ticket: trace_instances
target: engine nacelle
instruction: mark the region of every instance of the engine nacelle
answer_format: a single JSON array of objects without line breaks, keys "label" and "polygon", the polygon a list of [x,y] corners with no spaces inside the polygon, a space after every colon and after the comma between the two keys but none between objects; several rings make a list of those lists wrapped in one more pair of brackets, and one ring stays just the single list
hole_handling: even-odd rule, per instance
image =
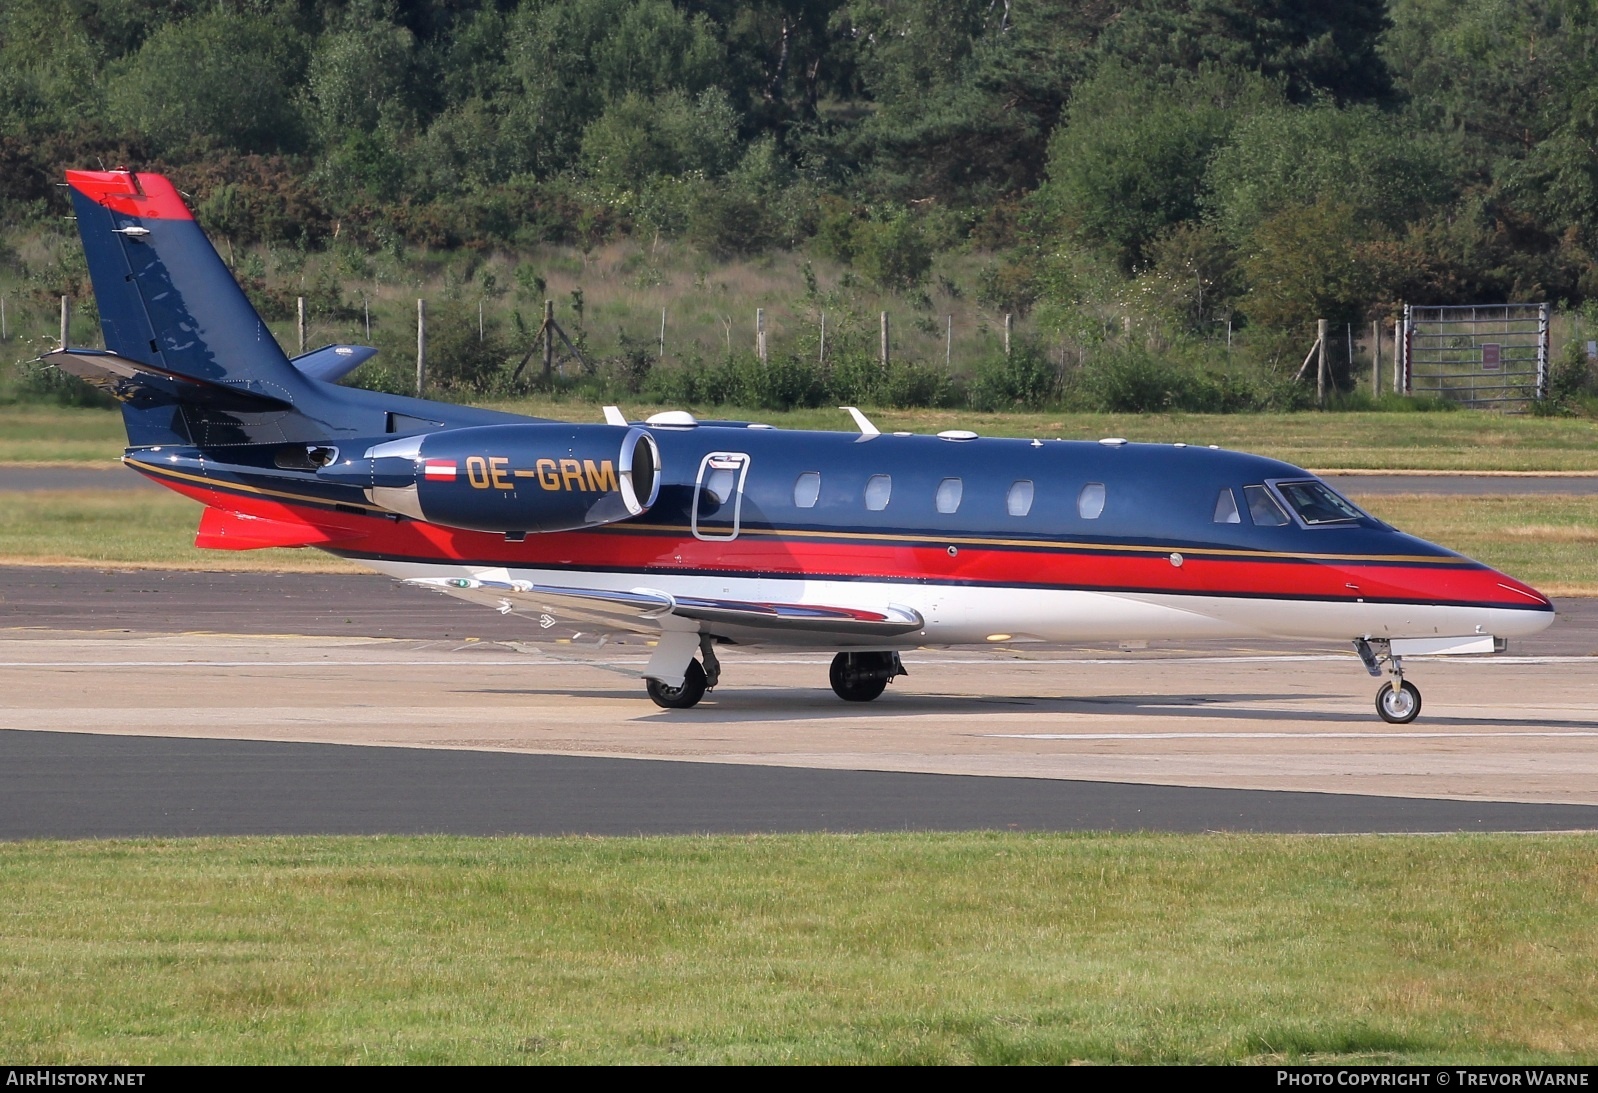
[{"label": "engine nacelle", "polygon": [[654,503],[659,491],[659,450],[644,428],[606,425],[527,423],[452,429],[376,444],[360,458],[330,462],[317,476],[362,487],[373,505],[428,522],[462,529],[509,534],[567,531],[607,524],[642,514]]}]

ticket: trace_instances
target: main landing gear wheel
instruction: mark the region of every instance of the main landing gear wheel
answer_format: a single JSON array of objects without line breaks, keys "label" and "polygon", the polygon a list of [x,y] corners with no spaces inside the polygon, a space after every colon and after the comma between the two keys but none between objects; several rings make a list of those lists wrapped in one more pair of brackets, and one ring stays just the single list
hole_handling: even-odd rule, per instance
[{"label": "main landing gear wheel", "polygon": [[1390,684],[1384,684],[1378,692],[1375,703],[1378,714],[1385,721],[1392,724],[1408,724],[1416,718],[1421,708],[1421,695],[1415,685],[1404,680],[1396,691]]},{"label": "main landing gear wheel", "polygon": [[686,709],[694,707],[703,697],[707,689],[706,673],[698,660],[691,660],[685,670],[683,684],[679,687],[673,687],[655,678],[646,679],[647,694],[658,706],[668,709]]},{"label": "main landing gear wheel", "polygon": [[872,701],[881,695],[892,678],[905,672],[896,653],[838,653],[832,662],[829,675],[832,688],[839,697],[847,701],[860,702]]}]

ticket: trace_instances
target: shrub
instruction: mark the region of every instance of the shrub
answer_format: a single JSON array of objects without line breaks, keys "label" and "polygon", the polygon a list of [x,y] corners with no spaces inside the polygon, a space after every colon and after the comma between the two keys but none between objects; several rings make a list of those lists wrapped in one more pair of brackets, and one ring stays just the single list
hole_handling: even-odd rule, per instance
[{"label": "shrub", "polygon": [[1016,346],[1010,355],[991,358],[978,366],[966,389],[967,401],[974,410],[989,411],[1012,409],[1039,409],[1054,400],[1059,390],[1061,376],[1037,345],[1024,343]]}]

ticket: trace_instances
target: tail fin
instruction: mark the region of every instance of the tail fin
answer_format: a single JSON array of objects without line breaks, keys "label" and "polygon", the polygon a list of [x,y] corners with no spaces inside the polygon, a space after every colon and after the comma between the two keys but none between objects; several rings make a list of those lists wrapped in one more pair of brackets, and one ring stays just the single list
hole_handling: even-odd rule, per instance
[{"label": "tail fin", "polygon": [[[117,356],[145,367],[143,376],[163,374],[206,388],[223,387],[290,406],[309,392],[309,382],[289,361],[204,234],[174,186],[163,176],[125,171],[67,171],[67,178],[95,291],[106,348]],[[186,399],[161,395],[160,388],[146,385],[136,398],[123,398],[130,439],[134,444],[203,442],[182,410]]]}]

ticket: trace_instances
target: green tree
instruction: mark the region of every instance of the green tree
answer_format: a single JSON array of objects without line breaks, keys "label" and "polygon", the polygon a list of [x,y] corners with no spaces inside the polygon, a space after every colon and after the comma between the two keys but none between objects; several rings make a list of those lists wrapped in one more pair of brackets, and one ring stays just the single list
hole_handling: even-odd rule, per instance
[{"label": "green tree", "polygon": [[1283,105],[1258,111],[1239,123],[1208,165],[1204,203],[1225,234],[1239,245],[1280,208],[1310,206],[1323,199],[1347,204],[1366,227],[1381,226],[1396,229],[1455,197],[1458,176],[1447,142],[1424,133],[1401,134],[1394,120],[1371,107],[1340,108],[1325,102],[1308,108]]},{"label": "green tree", "polygon": [[1315,320],[1325,318],[1337,325],[1362,320],[1377,291],[1370,268],[1360,260],[1353,244],[1360,238],[1362,225],[1353,206],[1325,198],[1312,204],[1284,207],[1258,225],[1244,250],[1241,265],[1251,287],[1242,304],[1251,322],[1282,336],[1302,339],[1307,331],[1312,339]]},{"label": "green tree", "polygon": [[840,10],[833,23],[853,52],[853,96],[870,102],[862,121],[811,147],[822,154],[861,162],[880,194],[901,201],[931,198],[943,203],[987,202],[1034,187],[1040,176],[1045,146],[1060,117],[1075,80],[1088,68],[1090,44],[1117,7],[1114,3],[1043,0],[1025,5],[969,0],[940,4],[908,4],[887,0],[857,0]]},{"label": "green tree", "polygon": [[1049,144],[1049,179],[1035,197],[1045,223],[1109,254],[1127,271],[1145,263],[1148,244],[1171,226],[1200,216],[1202,182],[1209,158],[1242,119],[1272,100],[1276,92],[1259,77],[1208,68],[1195,76],[1177,75],[1167,84],[1111,61],[1077,89],[1066,121]]},{"label": "green tree", "polygon": [[634,91],[617,100],[583,132],[580,160],[585,172],[598,181],[616,187],[641,188],[650,178],[697,173],[708,176],[720,175],[730,166],[737,151],[738,120],[723,92],[712,87],[693,100],[682,90],[672,89],[650,98]]},{"label": "green tree", "polygon": [[1291,100],[1303,103],[1328,95],[1341,104],[1384,100],[1392,93],[1392,77],[1377,47],[1388,22],[1386,0],[1138,0],[1109,25],[1099,46],[1104,54],[1152,74],[1173,71],[1195,72],[1214,65],[1251,71],[1281,83]]},{"label": "green tree", "polygon": [[135,53],[115,68],[108,87],[107,106],[111,119],[146,135],[158,151],[171,155],[191,154],[213,147],[249,152],[291,151],[303,146],[305,126],[294,100],[308,60],[307,38],[280,15],[234,14],[225,10],[214,10],[156,29]]}]

